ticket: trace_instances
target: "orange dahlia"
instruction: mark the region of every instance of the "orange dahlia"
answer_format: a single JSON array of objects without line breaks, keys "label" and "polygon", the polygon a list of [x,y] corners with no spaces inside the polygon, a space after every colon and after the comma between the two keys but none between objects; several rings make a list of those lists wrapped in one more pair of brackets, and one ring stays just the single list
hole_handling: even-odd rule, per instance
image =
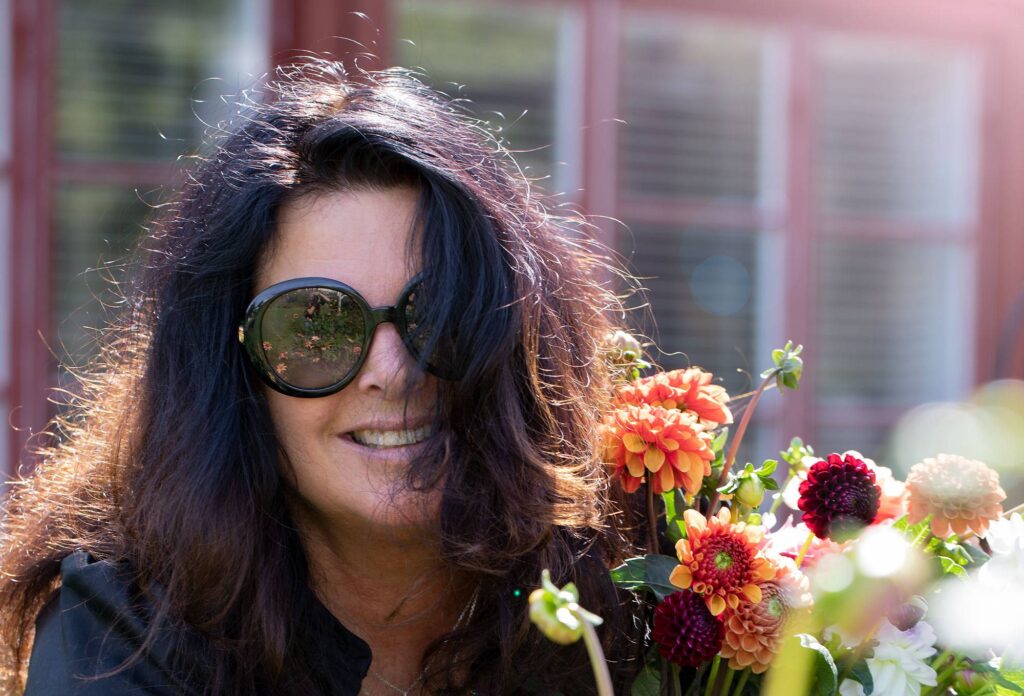
[{"label": "orange dahlia", "polygon": [[687,531],[687,537],[676,542],[676,551],[680,563],[671,573],[669,582],[682,589],[689,589],[702,596],[712,614],[719,617],[727,608],[735,609],[745,602],[761,602],[762,592],[758,583],[775,579],[777,570],[761,552],[765,542],[763,528],[742,523],[731,524],[730,510],[722,508],[717,515],[707,519],[694,509],[684,511],[684,521]]},{"label": "orange dahlia", "polygon": [[689,368],[660,373],[631,382],[619,389],[618,396],[620,402],[637,405],[644,404],[665,408],[693,412],[702,423],[712,428],[733,422],[732,414],[727,405],[730,398],[724,387],[712,383],[713,375],[698,368]]},{"label": "orange dahlia", "polygon": [[720,654],[729,660],[729,667],[735,670],[741,670],[749,666],[754,673],[759,674],[766,671],[780,647],[785,622],[793,610],[809,607],[812,601],[807,577],[797,569],[794,562],[789,558],[775,557],[770,560],[777,570],[775,579],[758,583],[761,593],[760,602],[741,603],[736,609],[727,610],[723,617],[725,634]]},{"label": "orange dahlia", "polygon": [[932,514],[931,529],[935,536],[945,538],[954,533],[961,536],[969,530],[980,536],[985,536],[990,522],[999,519],[1002,513],[1002,501],[1007,497],[999,483],[998,473],[983,463],[957,455],[940,454],[935,458],[927,458],[912,467],[906,481],[908,496],[908,521],[914,525]]},{"label": "orange dahlia", "polygon": [[618,477],[627,492],[636,492],[648,471],[652,474],[654,492],[659,493],[682,487],[688,494],[696,494],[700,489],[704,477],[711,474],[710,462],[715,458],[711,446],[711,435],[700,426],[692,413],[645,405],[624,405],[613,413],[603,428],[605,461],[615,466],[614,475]]},{"label": "orange dahlia", "polygon": [[712,383],[713,375],[696,367],[683,370],[676,370],[664,373],[665,380],[672,386],[684,390],[684,404],[686,409],[694,411],[702,421],[708,421],[720,425],[733,423],[733,418],[730,410],[727,405],[730,398],[724,387]]}]

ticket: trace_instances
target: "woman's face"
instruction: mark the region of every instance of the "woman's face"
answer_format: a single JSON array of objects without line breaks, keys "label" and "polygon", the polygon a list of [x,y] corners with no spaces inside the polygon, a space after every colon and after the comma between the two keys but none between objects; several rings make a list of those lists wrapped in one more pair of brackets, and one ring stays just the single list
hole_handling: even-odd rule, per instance
[{"label": "woman's face", "polygon": [[[389,496],[389,489],[403,475],[412,457],[423,449],[424,428],[433,425],[436,389],[435,378],[419,371],[393,323],[379,325],[359,374],[338,393],[318,398],[294,398],[265,387],[270,413],[291,474],[305,511],[319,523],[339,529],[417,527],[424,524],[423,514],[436,514],[436,501]],[[420,270],[420,259],[406,257],[414,225],[418,192],[410,187],[381,190],[349,190],[306,197],[283,206],[279,213],[277,237],[257,276],[257,292],[279,281],[300,277],[318,276],[340,280],[357,290],[372,307],[395,304],[408,281]],[[406,381],[413,383],[408,402],[405,391]],[[416,444],[393,444],[417,439]]]}]

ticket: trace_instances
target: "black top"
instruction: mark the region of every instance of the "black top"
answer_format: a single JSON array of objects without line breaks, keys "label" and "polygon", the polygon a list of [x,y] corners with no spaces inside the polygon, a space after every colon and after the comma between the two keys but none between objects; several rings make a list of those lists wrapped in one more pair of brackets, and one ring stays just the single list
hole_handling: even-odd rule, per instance
[{"label": "black top", "polygon": [[[61,565],[62,585],[41,611],[36,622],[36,635],[30,659],[26,696],[114,696],[143,694],[161,696],[196,695],[203,693],[203,682],[175,671],[171,665],[169,640],[155,640],[130,667],[112,676],[99,679],[82,679],[115,669],[141,646],[148,623],[125,575],[110,561],[96,561],[82,550],[65,557]],[[323,611],[337,630],[333,639],[317,647],[314,663],[339,676],[343,690],[336,693],[356,696],[368,671],[372,656],[368,645],[347,629],[317,601],[317,611]]]}]

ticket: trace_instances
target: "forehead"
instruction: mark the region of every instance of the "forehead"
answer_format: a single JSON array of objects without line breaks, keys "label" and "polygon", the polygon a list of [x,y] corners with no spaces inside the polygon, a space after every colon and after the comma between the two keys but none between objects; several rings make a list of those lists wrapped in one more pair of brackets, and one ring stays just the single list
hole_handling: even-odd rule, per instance
[{"label": "forehead", "polygon": [[279,209],[275,238],[260,266],[257,276],[257,292],[275,283],[294,278],[314,276],[332,278],[346,283],[361,293],[371,305],[392,304],[410,278],[419,270],[419,258],[410,258],[409,252],[414,230],[418,190],[408,187],[383,189],[360,189],[337,191],[307,196],[286,203]]}]

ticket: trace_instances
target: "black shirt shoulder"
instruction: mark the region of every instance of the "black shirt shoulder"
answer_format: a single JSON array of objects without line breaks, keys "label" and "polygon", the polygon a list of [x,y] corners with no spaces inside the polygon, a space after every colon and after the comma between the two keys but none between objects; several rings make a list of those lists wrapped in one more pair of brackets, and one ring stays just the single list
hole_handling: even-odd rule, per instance
[{"label": "black shirt shoulder", "polygon": [[196,690],[175,676],[170,666],[171,644],[166,640],[157,640],[151,643],[128,668],[107,676],[132,657],[144,642],[148,618],[133,596],[130,583],[124,571],[109,561],[96,561],[83,550],[66,556],[61,565],[62,584],[37,616],[35,640],[30,658],[26,696],[112,696],[122,694],[197,694]]},{"label": "black shirt shoulder", "polygon": [[[38,615],[25,696],[115,696],[144,694],[159,696],[200,696],[205,690],[206,680],[200,675],[183,670],[172,659],[179,636],[160,634],[140,651],[145,642],[152,608],[134,589],[130,573],[113,562],[93,559],[86,551],[76,551],[65,558],[61,565],[62,583]],[[322,604],[316,602],[313,610],[329,629],[330,639],[301,647],[312,667],[330,671],[331,693],[357,695],[372,658],[369,647],[334,618]],[[125,669],[118,669],[138,653]]]}]

